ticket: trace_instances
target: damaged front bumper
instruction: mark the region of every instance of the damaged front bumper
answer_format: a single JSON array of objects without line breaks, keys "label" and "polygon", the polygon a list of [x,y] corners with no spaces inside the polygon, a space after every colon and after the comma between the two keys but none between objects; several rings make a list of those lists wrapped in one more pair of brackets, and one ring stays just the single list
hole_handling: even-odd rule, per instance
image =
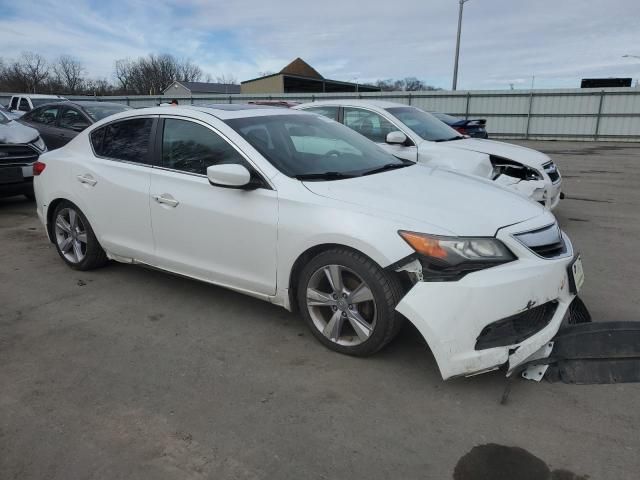
[{"label": "damaged front bumper", "polygon": [[552,210],[556,208],[561,198],[561,180],[554,183],[549,180],[524,180],[506,175],[500,175],[494,180],[498,184],[510,188],[524,196],[533,200],[539,203],[549,210]]},{"label": "damaged front bumper", "polygon": [[443,379],[459,376],[470,376],[499,368],[507,364],[509,375],[520,365],[529,361],[557,334],[576,294],[571,291],[568,269],[573,260],[573,248],[566,237],[567,251],[561,258],[547,259],[540,258],[513,239],[514,227],[501,230],[497,236],[515,252],[519,259],[510,263],[468,274],[458,281],[417,281],[396,307],[420,332],[428,344],[436,360]]}]

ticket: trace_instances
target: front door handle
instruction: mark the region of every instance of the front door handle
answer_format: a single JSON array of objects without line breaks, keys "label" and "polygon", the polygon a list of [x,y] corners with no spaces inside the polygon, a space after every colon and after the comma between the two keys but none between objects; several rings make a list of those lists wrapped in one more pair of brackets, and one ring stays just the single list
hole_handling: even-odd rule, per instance
[{"label": "front door handle", "polygon": [[163,204],[165,204],[172,207],[176,207],[179,205],[179,201],[175,200],[170,194],[164,193],[165,194],[158,195],[154,195],[153,198],[156,202]]},{"label": "front door handle", "polygon": [[77,175],[77,180],[81,183],[86,184],[90,186],[94,186],[97,184],[97,180],[95,180],[90,174],[86,174],[84,175]]}]

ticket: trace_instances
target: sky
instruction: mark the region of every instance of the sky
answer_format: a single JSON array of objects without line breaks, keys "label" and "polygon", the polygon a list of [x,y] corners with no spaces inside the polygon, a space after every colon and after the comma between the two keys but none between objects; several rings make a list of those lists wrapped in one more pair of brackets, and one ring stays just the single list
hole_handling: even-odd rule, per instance
[{"label": "sky", "polygon": [[[33,51],[52,59],[63,53],[82,60],[90,76],[113,80],[113,67],[115,59],[134,58],[151,53],[170,53],[180,58],[189,58],[211,76],[230,75],[241,81],[257,77],[262,72],[276,72],[297,57],[301,57],[327,78],[365,83],[388,78],[417,77],[436,87],[448,89],[451,85],[458,13],[458,0],[313,0],[15,0],[0,0],[0,58],[7,62],[24,51]],[[535,75],[535,88],[562,88],[579,87],[580,78],[620,76],[640,78],[640,58],[623,58],[624,54],[640,56],[640,0],[469,0],[464,7],[458,89],[529,89]]]}]

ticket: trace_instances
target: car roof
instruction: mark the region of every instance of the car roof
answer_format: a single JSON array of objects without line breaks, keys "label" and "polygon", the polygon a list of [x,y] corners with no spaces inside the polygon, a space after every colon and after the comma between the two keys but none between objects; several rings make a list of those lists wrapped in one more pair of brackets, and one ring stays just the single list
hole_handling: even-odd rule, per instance
[{"label": "car roof", "polygon": [[81,107],[88,106],[115,106],[130,107],[124,103],[114,102],[91,101],[78,100],[76,101],[71,101],[65,102],[64,101],[65,105],[70,104],[76,105]]},{"label": "car roof", "polygon": [[150,115],[182,115],[189,116],[196,112],[210,115],[224,121],[229,119],[277,115],[308,114],[304,112],[287,109],[280,107],[243,104],[209,104],[211,105],[193,106],[187,105],[151,107],[131,110],[117,114],[118,118],[125,118],[129,116]]},{"label": "car roof", "polygon": [[125,104],[114,102],[86,101],[72,101],[62,98],[57,99],[52,99],[53,101],[42,104],[34,108],[34,110],[39,109],[45,108],[49,107],[53,105],[62,105],[62,104],[66,106],[70,105],[82,108],[86,106],[116,106],[129,107]]},{"label": "car roof", "polygon": [[312,105],[317,106],[329,105],[350,106],[375,107],[384,109],[398,107],[405,107],[410,105],[402,103],[380,100],[343,99],[337,99],[335,100],[321,100],[303,104],[293,108],[299,108],[301,109],[308,108]]},{"label": "car roof", "polygon": [[47,98],[56,99],[67,100],[63,97],[58,95],[37,94],[16,94],[12,96],[14,97],[33,98],[42,98],[46,99]]}]

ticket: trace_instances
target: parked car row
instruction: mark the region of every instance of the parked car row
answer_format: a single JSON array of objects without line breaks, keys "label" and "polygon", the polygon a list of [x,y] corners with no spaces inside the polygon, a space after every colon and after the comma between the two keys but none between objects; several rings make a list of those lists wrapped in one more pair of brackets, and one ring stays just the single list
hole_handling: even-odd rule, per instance
[{"label": "parked car row", "polygon": [[[139,263],[229,288],[299,312],[319,342],[336,352],[362,356],[377,352],[393,339],[405,320],[413,324],[428,343],[444,379],[480,373],[502,367],[511,373],[532,358],[539,358],[566,318],[584,280],[581,259],[551,213],[559,187],[559,176],[554,180],[546,166],[551,160],[537,152],[488,141],[466,138],[425,112],[411,107],[384,103],[319,102],[292,109],[254,105],[173,106],[124,111],[94,122],[63,147],[43,154],[34,166],[37,213],[62,260],[72,268],[84,271],[102,266],[108,259],[128,263]],[[520,183],[544,190],[541,197],[521,194]]]}]

